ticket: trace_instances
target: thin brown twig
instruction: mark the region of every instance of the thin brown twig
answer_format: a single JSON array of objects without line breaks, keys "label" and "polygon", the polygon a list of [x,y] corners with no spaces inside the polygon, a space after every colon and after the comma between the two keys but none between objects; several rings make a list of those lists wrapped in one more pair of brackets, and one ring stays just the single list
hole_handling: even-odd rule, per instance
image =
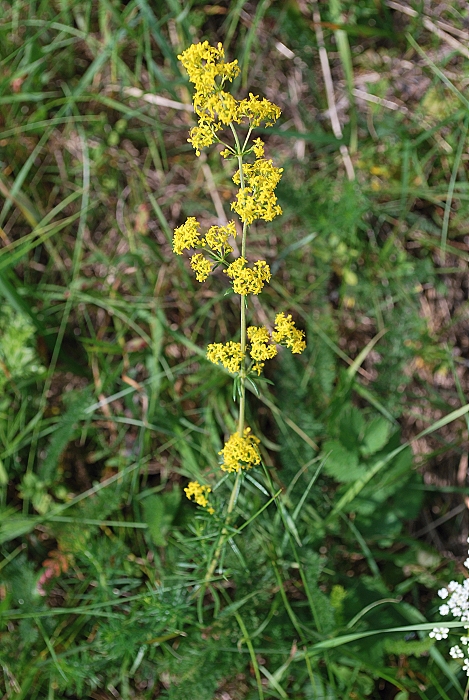
[{"label": "thin brown twig", "polygon": [[[336,138],[341,140],[343,136],[342,130],[338,116],[331,71],[327,51],[325,47],[324,35],[321,23],[321,19],[318,7],[317,0],[312,0],[313,8],[313,22],[319,49],[319,57],[325,85],[329,116],[333,132]],[[347,146],[342,143],[340,150],[348,179],[352,182],[355,178],[355,174],[353,164]]]}]

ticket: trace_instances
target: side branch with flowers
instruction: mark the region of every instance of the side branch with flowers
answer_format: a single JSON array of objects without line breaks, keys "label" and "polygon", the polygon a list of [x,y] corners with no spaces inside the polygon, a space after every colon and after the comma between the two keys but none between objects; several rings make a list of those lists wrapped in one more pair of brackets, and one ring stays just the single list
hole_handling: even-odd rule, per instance
[{"label": "side branch with flowers", "polygon": [[[261,125],[272,126],[280,116],[280,108],[268,101],[250,93],[248,98],[237,100],[225,88],[240,72],[237,61],[225,63],[223,46],[211,47],[207,41],[191,46],[178,56],[195,88],[193,103],[199,124],[190,130],[189,141],[199,156],[202,149],[216,143],[224,145],[221,156],[238,162],[232,180],[239,188],[231,205],[242,225],[240,254],[237,258],[229,241],[238,235],[234,219],[225,226],[213,225],[203,234],[200,223],[193,216],[174,231],[173,251],[180,256],[185,250],[193,251],[189,263],[198,281],[203,283],[216,267],[221,266],[232,285],[233,292],[240,297],[240,340],[223,343],[215,342],[207,347],[207,360],[221,365],[235,377],[239,404],[237,432],[228,437],[221,452],[221,470],[236,475],[225,516],[225,525],[207,575],[213,574],[227,534],[227,529],[236,501],[242,473],[261,464],[260,440],[245,423],[246,379],[261,375],[266,362],[277,355],[277,345],[282,345],[300,354],[305,348],[304,332],[296,328],[290,314],[277,313],[273,332],[264,326],[247,325],[249,295],[259,295],[271,278],[270,268],[265,260],[248,261],[248,227],[257,220],[271,221],[282,213],[275,192],[283,171],[265,158],[264,144],[259,137],[251,141],[252,130]],[[187,496],[210,513],[216,512],[209,498],[211,487],[191,481],[185,491]],[[224,131],[231,135],[230,143],[226,143]]]}]

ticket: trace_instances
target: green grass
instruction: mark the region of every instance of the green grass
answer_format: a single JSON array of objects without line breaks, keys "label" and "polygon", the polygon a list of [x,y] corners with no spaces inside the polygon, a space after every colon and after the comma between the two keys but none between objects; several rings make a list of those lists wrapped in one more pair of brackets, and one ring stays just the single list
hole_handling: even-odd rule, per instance
[{"label": "green grass", "polygon": [[[11,700],[100,698],[194,700],[439,698],[464,698],[466,675],[426,633],[439,618],[435,592],[453,576],[464,553],[467,520],[460,506],[468,488],[456,475],[467,446],[466,274],[468,221],[466,57],[457,51],[438,53],[441,39],[424,28],[422,13],[410,18],[373,1],[319,3],[344,140],[332,132],[313,16],[293,2],[179,3],[144,0],[20,1],[0,2],[0,615],[0,692]],[[191,93],[176,56],[194,40],[223,41],[230,60],[237,57],[243,70],[234,90],[264,95],[282,107],[282,121],[264,134],[267,152],[285,172],[277,193],[285,215],[254,231],[252,249],[267,259],[275,275],[253,311],[256,322],[288,310],[307,333],[308,349],[299,359],[282,352],[272,364],[259,394],[248,395],[248,420],[262,440],[263,468],[245,474],[221,562],[205,590],[203,582],[219,540],[232,481],[219,478],[218,453],[237,420],[229,374],[205,361],[205,345],[234,338],[239,324],[221,275],[200,286],[171,247],[172,230],[191,215],[215,224],[220,204],[228,214],[231,192],[228,168],[214,150],[198,160],[186,140],[193,118],[188,108]],[[216,514],[213,519],[186,500],[182,488],[193,478],[215,485]],[[349,147],[356,178],[348,181],[339,146]],[[440,18],[463,32],[464,25],[456,7]],[[378,102],[360,100],[355,85]],[[405,87],[418,84],[418,94],[408,95]],[[135,97],[135,87],[151,98]]]}]

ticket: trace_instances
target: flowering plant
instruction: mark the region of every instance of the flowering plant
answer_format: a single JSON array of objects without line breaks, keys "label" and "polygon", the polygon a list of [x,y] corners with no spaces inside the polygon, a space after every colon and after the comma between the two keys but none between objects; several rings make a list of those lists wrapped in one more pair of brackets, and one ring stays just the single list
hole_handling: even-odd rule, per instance
[{"label": "flowering plant", "polygon": [[[280,116],[280,109],[275,105],[250,93],[248,98],[237,100],[225,89],[240,72],[237,60],[225,63],[223,45],[213,47],[206,41],[191,46],[178,56],[195,88],[193,102],[199,125],[192,128],[188,139],[199,156],[202,149],[215,143],[224,145],[220,156],[238,162],[232,180],[239,187],[231,207],[242,223],[240,254],[236,256],[231,241],[238,235],[236,222],[232,220],[223,226],[213,225],[204,234],[196,217],[190,217],[174,231],[173,251],[180,256],[185,250],[193,251],[189,262],[198,282],[204,282],[217,267],[221,267],[231,282],[233,293],[239,297],[240,315],[240,338],[225,343],[215,342],[208,346],[206,356],[210,362],[221,365],[233,375],[239,404],[237,432],[228,437],[221,452],[221,470],[236,475],[226,514],[225,526],[208,573],[213,574],[227,533],[226,527],[234,508],[243,472],[261,464],[260,440],[245,423],[246,383],[262,373],[266,361],[276,356],[278,344],[285,346],[295,353],[301,353],[305,349],[304,332],[297,329],[291,315],[277,313],[273,330],[265,326],[247,325],[250,295],[259,295],[271,278],[270,267],[265,260],[249,261],[247,252],[248,228],[253,222],[261,220],[269,222],[282,213],[275,192],[283,171],[265,158],[264,143],[259,137],[250,142],[253,129],[263,124],[271,127]],[[187,497],[214,514],[214,508],[208,497],[210,486],[191,481],[185,490]],[[223,130],[231,132],[231,143],[225,143]],[[247,132],[242,138],[239,132],[242,128]]]}]

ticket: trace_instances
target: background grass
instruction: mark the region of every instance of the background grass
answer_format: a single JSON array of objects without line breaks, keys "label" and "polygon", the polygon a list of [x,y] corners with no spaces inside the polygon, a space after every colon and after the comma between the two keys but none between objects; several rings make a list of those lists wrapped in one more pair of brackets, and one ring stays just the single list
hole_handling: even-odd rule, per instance
[{"label": "background grass", "polygon": [[[432,700],[464,697],[465,675],[426,635],[438,615],[435,591],[461,569],[468,527],[466,512],[468,349],[467,304],[468,282],[467,75],[469,48],[466,3],[340,2],[233,2],[17,0],[0,3],[0,239],[0,544],[0,653],[3,697],[18,700],[46,698],[242,700],[251,698]],[[291,311],[307,333],[308,349],[300,359],[283,352],[271,364],[261,396],[249,396],[248,420],[261,438],[265,469],[246,474],[221,567],[203,596],[199,590],[223,523],[200,512],[180,494],[189,479],[218,482],[218,452],[237,419],[230,377],[204,360],[204,346],[236,336],[237,311],[222,275],[201,286],[171,250],[172,229],[192,214],[209,225],[229,214],[231,164],[221,161],[215,149],[197,159],[185,138],[192,123],[189,88],[176,56],[193,41],[223,42],[230,60],[237,58],[243,70],[233,91],[264,95],[282,108],[282,121],[264,134],[268,155],[285,170],[278,194],[285,215],[254,231],[251,253],[266,258],[276,275],[252,309],[252,321],[268,324],[279,311]],[[220,514],[231,492],[227,478],[213,494]]]}]

